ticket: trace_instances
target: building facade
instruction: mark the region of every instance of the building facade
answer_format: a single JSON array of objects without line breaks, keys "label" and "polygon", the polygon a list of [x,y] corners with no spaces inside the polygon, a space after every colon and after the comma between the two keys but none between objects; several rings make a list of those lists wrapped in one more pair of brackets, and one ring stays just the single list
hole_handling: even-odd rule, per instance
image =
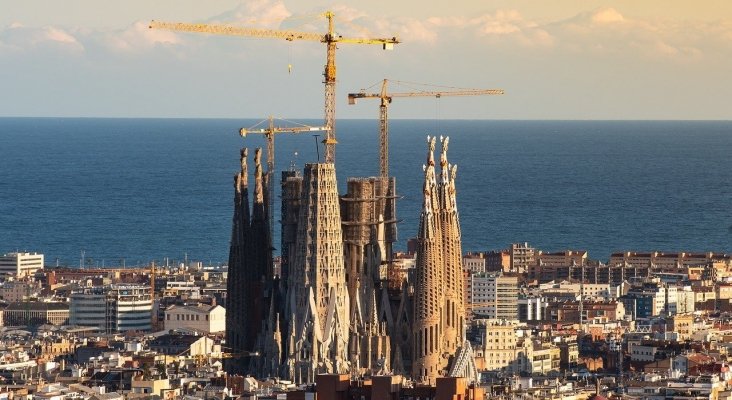
[{"label": "building facade", "polygon": [[152,327],[152,298],[149,286],[137,285],[112,284],[112,285],[84,288],[72,292],[70,296],[70,325],[99,327],[100,331],[108,333],[130,331],[150,331]]},{"label": "building facade", "polygon": [[3,311],[3,323],[7,326],[12,326],[27,325],[34,326],[46,324],[50,324],[60,326],[69,324],[69,305],[65,303],[55,302],[48,302],[28,301],[26,302],[18,302],[10,303]]},{"label": "building facade", "polygon": [[16,252],[0,255],[0,278],[7,278],[11,277],[16,279],[26,277],[33,276],[37,270],[44,269],[44,255],[38,253]]},{"label": "building facade", "polygon": [[[424,168],[423,204],[418,233],[417,255],[412,336],[412,377],[416,382],[434,383],[437,378],[447,376],[448,373],[469,375],[475,368],[470,345],[464,337],[465,306],[463,294],[461,236],[455,194],[455,183],[456,167],[451,166],[447,160],[448,138],[441,138],[440,171],[439,184],[435,168],[434,154],[436,139],[428,137],[428,150],[427,164]],[[469,363],[461,365],[458,361],[470,359]],[[453,354],[455,358],[452,364],[450,358]]]},{"label": "building facade", "polygon": [[470,287],[472,291],[470,298],[469,308],[471,308],[474,316],[484,318],[493,319],[518,320],[518,277],[497,273],[473,274],[470,278],[471,282]]},{"label": "building facade", "polygon": [[511,245],[510,252],[510,258],[511,262],[510,267],[510,272],[522,274],[527,273],[530,267],[536,265],[536,249],[532,247],[527,243],[516,243]]},{"label": "building facade", "polygon": [[165,310],[165,317],[164,326],[167,331],[172,330],[185,329],[205,333],[213,333],[224,332],[226,328],[226,309],[219,305],[208,306],[210,305],[183,306],[174,305]]}]

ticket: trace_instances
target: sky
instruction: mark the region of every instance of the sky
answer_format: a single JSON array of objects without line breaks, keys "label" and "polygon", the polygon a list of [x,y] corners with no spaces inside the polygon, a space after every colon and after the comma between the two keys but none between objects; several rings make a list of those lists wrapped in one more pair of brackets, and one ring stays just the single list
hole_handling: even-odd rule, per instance
[{"label": "sky", "polygon": [[222,24],[325,33],[327,23],[319,14],[328,9],[336,14],[336,32],[347,37],[398,37],[402,42],[389,52],[372,45],[339,44],[336,118],[377,118],[378,100],[364,100],[349,106],[345,95],[368,87],[377,92],[382,78],[410,83],[390,85],[394,93],[429,89],[414,82],[457,88],[505,89],[504,96],[487,96],[395,99],[390,108],[390,118],[496,119],[732,119],[729,95],[732,90],[732,2],[728,0],[551,0],[467,0],[452,2],[373,0],[366,1],[200,0],[115,1],[99,0],[0,0],[0,116],[247,118],[319,118],[323,113],[322,73],[326,50],[322,43],[184,33],[148,29],[149,20]]}]

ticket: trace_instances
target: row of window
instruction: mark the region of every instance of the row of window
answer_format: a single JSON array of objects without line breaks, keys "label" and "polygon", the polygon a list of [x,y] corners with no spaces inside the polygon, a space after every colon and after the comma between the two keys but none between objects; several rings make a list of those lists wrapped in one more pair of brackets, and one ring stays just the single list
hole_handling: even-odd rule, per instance
[{"label": "row of window", "polygon": [[[197,321],[201,320],[200,318],[200,314],[175,314],[175,320],[178,321]],[[171,314],[166,314],[166,320],[170,321],[171,319]],[[204,315],[204,321],[209,321],[209,315]]]}]

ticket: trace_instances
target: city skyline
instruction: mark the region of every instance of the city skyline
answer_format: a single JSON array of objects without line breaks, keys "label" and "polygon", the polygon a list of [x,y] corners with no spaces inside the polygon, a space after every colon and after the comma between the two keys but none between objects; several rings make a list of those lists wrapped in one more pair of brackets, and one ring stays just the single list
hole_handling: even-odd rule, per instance
[{"label": "city skyline", "polygon": [[[151,6],[139,1],[116,5],[102,5],[84,0],[59,5],[36,1],[17,3],[3,0],[0,21],[0,62],[14,79],[6,82],[7,90],[15,95],[0,101],[1,116],[199,117],[259,117],[271,114],[301,118],[320,118],[324,48],[316,43],[298,43],[153,31],[146,28],[151,19],[191,22],[227,23],[324,33],[325,20],[314,15],[331,8],[336,14],[336,29],[345,35],[398,36],[403,42],[392,51],[343,45],[339,55],[337,118],[376,118],[375,105],[346,106],[345,95],[388,78],[459,87],[503,88],[507,94],[498,98],[449,99],[402,102],[391,108],[391,118],[542,119],[731,119],[724,100],[732,85],[725,77],[732,55],[732,6],[720,0],[693,7],[686,2],[561,1],[546,5],[526,1],[462,2],[458,5],[418,6],[412,1],[386,6],[384,0],[360,4],[352,1],[300,4],[293,1],[269,1],[159,2]],[[266,97],[262,93],[286,94]]]}]

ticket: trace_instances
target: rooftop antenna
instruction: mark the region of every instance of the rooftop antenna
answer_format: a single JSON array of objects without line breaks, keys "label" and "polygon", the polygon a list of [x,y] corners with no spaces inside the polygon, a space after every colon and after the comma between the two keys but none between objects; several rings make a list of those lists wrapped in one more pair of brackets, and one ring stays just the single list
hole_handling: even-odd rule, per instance
[{"label": "rooftop antenna", "polygon": [[313,135],[313,136],[315,140],[316,149],[318,164],[320,161],[320,157],[318,143],[318,139],[320,135],[316,134]]}]

